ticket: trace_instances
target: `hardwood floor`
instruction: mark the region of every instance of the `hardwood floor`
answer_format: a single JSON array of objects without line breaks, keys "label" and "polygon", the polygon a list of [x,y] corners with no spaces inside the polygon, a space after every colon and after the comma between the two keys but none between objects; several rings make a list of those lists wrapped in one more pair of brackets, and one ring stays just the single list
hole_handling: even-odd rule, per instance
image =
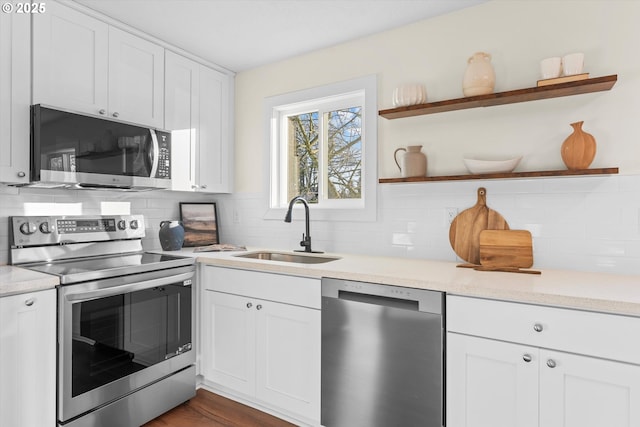
[{"label": "hardwood floor", "polygon": [[293,424],[234,401],[199,388],[194,398],[144,425],[143,427],[236,427],[242,426],[271,427],[291,427]]}]

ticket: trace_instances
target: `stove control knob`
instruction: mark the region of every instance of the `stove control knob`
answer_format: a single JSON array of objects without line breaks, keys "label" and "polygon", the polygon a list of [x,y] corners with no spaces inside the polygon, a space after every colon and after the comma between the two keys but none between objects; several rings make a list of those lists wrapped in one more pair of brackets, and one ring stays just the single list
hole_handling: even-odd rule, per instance
[{"label": "stove control knob", "polygon": [[39,228],[42,233],[47,234],[51,233],[52,231],[50,227],[48,222],[44,222],[40,224]]},{"label": "stove control knob", "polygon": [[19,229],[21,233],[25,235],[29,235],[34,234],[37,230],[37,228],[35,224],[29,222],[25,222],[20,225]]},{"label": "stove control knob", "polygon": [[138,229],[139,225],[137,220],[132,220],[130,223],[130,227],[133,231],[134,230]]},{"label": "stove control knob", "polygon": [[118,229],[121,230],[125,230],[126,228],[126,221],[124,220],[119,220],[117,224]]}]

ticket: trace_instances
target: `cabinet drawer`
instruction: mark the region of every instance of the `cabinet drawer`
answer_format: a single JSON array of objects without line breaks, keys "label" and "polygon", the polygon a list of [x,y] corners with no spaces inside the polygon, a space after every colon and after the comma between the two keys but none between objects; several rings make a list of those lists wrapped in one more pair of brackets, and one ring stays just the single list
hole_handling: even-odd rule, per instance
[{"label": "cabinet drawer", "polygon": [[252,271],[203,265],[203,285],[205,289],[279,302],[319,309],[321,308],[321,283],[319,279],[315,279],[277,274]]},{"label": "cabinet drawer", "polygon": [[447,296],[447,315],[446,322],[448,331],[554,349],[633,363],[640,364],[640,318],[518,303],[457,296]]}]

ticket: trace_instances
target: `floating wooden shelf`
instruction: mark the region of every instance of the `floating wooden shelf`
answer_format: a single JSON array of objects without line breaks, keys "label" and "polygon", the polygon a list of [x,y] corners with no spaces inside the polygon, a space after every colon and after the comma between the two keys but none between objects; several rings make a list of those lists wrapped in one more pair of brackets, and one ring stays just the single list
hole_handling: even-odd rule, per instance
[{"label": "floating wooden shelf", "polygon": [[394,108],[379,111],[379,115],[387,119],[393,119],[409,117],[480,107],[485,107],[530,101],[568,96],[610,90],[617,81],[617,75],[611,75],[594,78],[539,87],[534,87],[484,95],[460,98],[422,104]]},{"label": "floating wooden shelf", "polygon": [[500,173],[478,174],[452,175],[402,178],[383,178],[379,179],[379,183],[396,183],[419,182],[451,181],[489,179],[503,179],[526,178],[554,177],[571,176],[598,175],[603,175],[618,174],[619,170],[616,166],[611,168],[600,168],[576,170],[561,170],[539,171]]}]

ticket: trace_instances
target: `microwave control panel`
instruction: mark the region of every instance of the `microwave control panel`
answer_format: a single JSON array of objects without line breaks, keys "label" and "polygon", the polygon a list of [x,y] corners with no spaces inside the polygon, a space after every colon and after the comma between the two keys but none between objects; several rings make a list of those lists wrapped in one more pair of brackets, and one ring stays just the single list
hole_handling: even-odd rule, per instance
[{"label": "microwave control panel", "polygon": [[171,155],[170,148],[170,141],[169,134],[162,132],[158,132],[158,144],[159,148],[158,159],[158,166],[155,178],[166,179],[170,179],[171,177],[170,159]]}]

